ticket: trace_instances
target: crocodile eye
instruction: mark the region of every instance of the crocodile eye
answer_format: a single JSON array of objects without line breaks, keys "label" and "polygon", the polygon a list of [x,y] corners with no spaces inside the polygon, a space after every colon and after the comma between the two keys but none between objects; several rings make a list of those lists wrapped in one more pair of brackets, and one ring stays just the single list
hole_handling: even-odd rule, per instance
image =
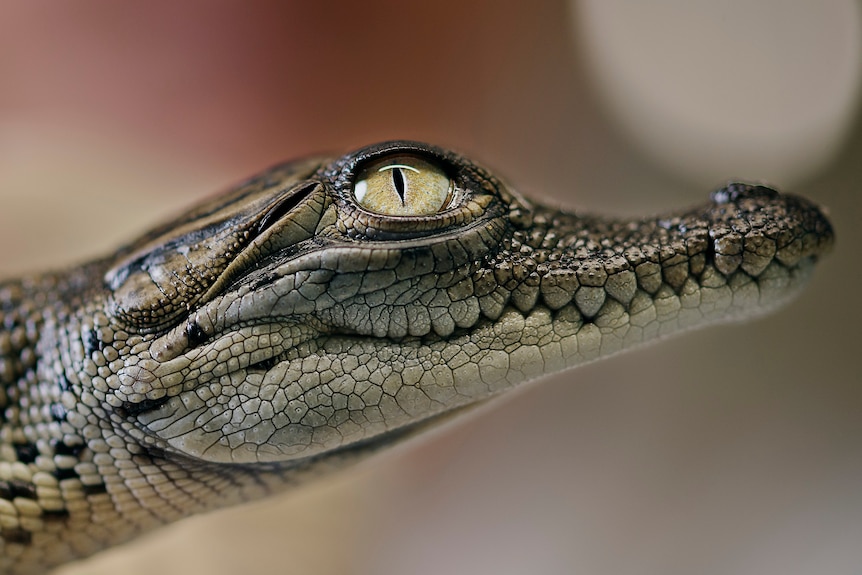
[{"label": "crocodile eye", "polygon": [[362,208],[375,213],[392,216],[422,216],[435,215],[447,207],[451,200],[453,187],[452,181],[441,168],[415,156],[405,155],[394,155],[368,165],[359,174],[353,189],[355,200]]}]

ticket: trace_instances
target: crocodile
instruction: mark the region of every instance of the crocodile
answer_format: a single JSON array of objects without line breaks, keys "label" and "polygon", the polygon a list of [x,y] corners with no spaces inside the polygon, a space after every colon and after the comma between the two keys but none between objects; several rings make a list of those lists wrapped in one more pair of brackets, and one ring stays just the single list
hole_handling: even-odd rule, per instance
[{"label": "crocodile", "polygon": [[0,282],[0,570],[5,573],[40,573],[185,517],[262,497],[331,472],[424,431],[527,382],[688,329],[761,315],[797,295],[835,239],[824,212],[812,202],[756,184],[732,183],[714,192],[703,205],[646,218],[612,218],[562,211],[528,199],[486,169],[453,152],[417,142],[393,141],[369,146],[339,157],[312,157],[278,165],[154,229],[109,256],[62,271],[30,275]]}]

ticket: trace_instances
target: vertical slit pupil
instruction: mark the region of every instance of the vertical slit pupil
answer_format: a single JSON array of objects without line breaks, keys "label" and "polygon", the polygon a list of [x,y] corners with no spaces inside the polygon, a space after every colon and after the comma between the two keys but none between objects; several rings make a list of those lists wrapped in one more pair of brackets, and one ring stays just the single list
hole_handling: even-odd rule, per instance
[{"label": "vertical slit pupil", "polygon": [[401,169],[396,167],[391,170],[394,184],[396,190],[401,200],[402,205],[406,204],[405,203],[405,191],[406,193],[404,178]]}]

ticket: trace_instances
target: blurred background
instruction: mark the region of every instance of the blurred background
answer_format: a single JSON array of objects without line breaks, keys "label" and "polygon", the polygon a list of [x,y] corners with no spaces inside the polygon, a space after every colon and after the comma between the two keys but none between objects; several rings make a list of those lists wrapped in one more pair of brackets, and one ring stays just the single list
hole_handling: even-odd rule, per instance
[{"label": "blurred background", "polygon": [[0,276],[67,265],[108,252],[172,213],[279,160],[322,151],[339,152],[385,138],[413,138],[453,148],[499,170],[524,193],[581,210],[617,214],[644,214],[703,201],[708,191],[730,178],[765,180],[829,206],[837,232],[837,245],[801,298],[766,320],[697,332],[548,379],[486,412],[431,439],[277,498],[179,523],[62,571],[64,575],[101,574],[435,574],[845,574],[862,572],[862,373],[859,361],[862,140],[859,110],[862,39],[860,5],[853,1],[764,0],[715,2],[594,0],[568,3],[479,0],[316,2],[164,1],[47,3],[3,0],[0,8]]}]

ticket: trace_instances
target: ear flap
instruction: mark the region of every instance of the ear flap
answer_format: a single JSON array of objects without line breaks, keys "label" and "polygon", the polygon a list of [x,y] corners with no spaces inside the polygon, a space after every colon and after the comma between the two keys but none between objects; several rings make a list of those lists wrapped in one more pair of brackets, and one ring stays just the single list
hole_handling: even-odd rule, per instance
[{"label": "ear flap", "polygon": [[[256,244],[265,244],[269,248],[282,248],[286,242],[300,241],[310,236],[315,228],[308,219],[316,220],[323,207],[319,192],[323,189],[320,183],[308,179],[322,163],[316,159],[282,165],[239,186],[225,195],[199,205],[183,217],[154,230],[123,250],[115,265],[104,276],[105,285],[112,293],[112,313],[120,323],[139,333],[158,332],[174,324],[179,316],[194,308],[197,302],[215,287],[224,283],[236,274],[229,272],[249,259],[244,254]],[[313,195],[317,196],[306,211],[302,209]]]}]

